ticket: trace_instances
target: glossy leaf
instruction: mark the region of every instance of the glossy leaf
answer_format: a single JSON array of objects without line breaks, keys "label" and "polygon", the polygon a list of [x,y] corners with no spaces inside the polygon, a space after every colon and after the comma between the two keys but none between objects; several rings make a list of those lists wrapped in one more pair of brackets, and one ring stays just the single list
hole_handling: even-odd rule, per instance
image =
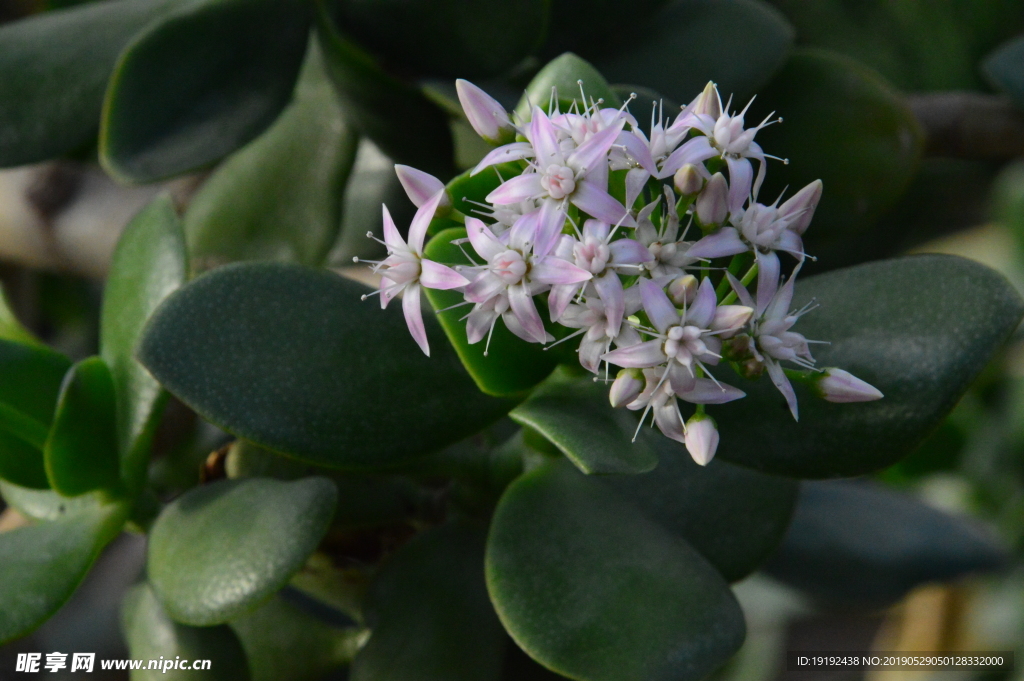
[{"label": "glossy leaf", "polygon": [[119,58],[105,97],[100,143],[101,162],[110,173],[123,180],[147,182],[175,175],[213,163],[253,139],[275,120],[290,99],[308,39],[310,17],[306,4],[282,0],[194,0],[163,20],[154,22],[133,39]]},{"label": "glossy leaf", "polygon": [[[608,81],[616,83],[640,83],[680,102],[689,102],[700,93],[709,80],[717,83],[724,97],[734,93],[741,103],[757,92],[785,62],[793,42],[794,30],[781,13],[760,0],[693,0],[673,3],[641,24],[644,31],[642,40],[611,41],[611,49],[593,61]],[[650,110],[630,106],[639,119],[649,118]]]},{"label": "glossy leaf", "polygon": [[611,407],[606,384],[592,381],[592,377],[573,378],[565,372],[558,372],[510,413],[511,418],[520,424],[531,427],[557,446],[560,451],[584,473],[641,473],[649,471],[658,465],[658,458],[645,438],[633,441],[638,422],[632,413]]},{"label": "glossy leaf", "polygon": [[419,89],[385,72],[364,50],[340,33],[325,0],[315,0],[318,37],[323,48],[328,73],[339,93],[345,117],[359,132],[372,140],[385,154],[396,162],[410,165],[445,179],[454,173],[453,148],[447,117],[442,109],[425,97]]},{"label": "glossy leaf", "polygon": [[314,463],[341,468],[382,468],[434,451],[471,435],[508,412],[513,402],[481,396],[432,320],[425,318],[433,356],[427,359],[410,337],[398,303],[383,312],[376,300],[360,301],[367,288],[327,272],[286,265],[265,263],[228,266],[204,275],[170,297],[153,318],[138,353],[143,362],[163,385],[202,415],[240,437]]},{"label": "glossy leaf", "polygon": [[0,600],[4,604],[0,612],[0,642],[6,642],[32,631],[61,607],[70,597],[89,569],[102,547],[116,535],[124,521],[126,509],[120,505],[95,508],[51,522],[44,522],[0,533]]},{"label": "glossy leaf", "polygon": [[497,164],[472,175],[472,169],[466,171],[452,179],[446,186],[451,197],[455,209],[467,215],[476,216],[481,209],[480,204],[485,202],[485,197],[503,183],[502,177],[506,178],[521,172],[521,166],[513,163],[507,164]]},{"label": "glossy leaf", "polygon": [[176,4],[176,0],[109,0],[81,7],[45,13],[0,26],[0,148],[0,166],[7,167],[42,161],[64,154],[90,143],[96,135],[106,85],[120,51],[136,32]]},{"label": "glossy leaf", "polygon": [[341,219],[341,200],[356,153],[357,138],[344,122],[335,91],[327,80],[319,50],[311,48],[297,87],[295,99],[262,135],[226,160],[191,202],[184,221],[190,253],[202,270],[236,260],[284,260],[319,266],[336,239]]},{"label": "glossy leaf", "polygon": [[187,276],[187,265],[181,224],[170,197],[163,196],[156,199],[140,212],[125,229],[115,251],[105,290],[101,319],[100,354],[110,368],[116,396],[116,443],[124,482],[135,489],[140,483],[148,460],[150,439],[161,411],[159,407],[166,394],[152,376],[135,358],[135,350],[144,325],[162,300],[183,284]]},{"label": "glossy leaf", "polygon": [[[567,111],[572,101],[577,101],[577,105],[589,106],[591,100],[604,99],[604,107],[617,107],[622,105],[618,95],[611,89],[603,75],[591,64],[577,55],[570,52],[566,52],[552,60],[537,73],[527,87],[515,110],[521,120],[529,120],[531,107],[535,105],[547,110],[553,88],[557,91],[562,112]],[[580,81],[582,81],[582,90],[586,97],[586,101],[582,102]]]},{"label": "glossy leaf", "polygon": [[925,505],[909,496],[877,485],[863,482],[822,481],[803,483],[792,525],[778,550],[766,567],[769,574],[827,600],[874,607],[897,600],[914,587],[927,582],[953,580],[967,573],[992,570],[1003,566],[1009,559],[1006,549],[998,542],[995,534],[971,518],[950,515]]},{"label": "glossy leaf", "polygon": [[100,357],[91,357],[73,366],[63,384],[54,419],[44,450],[46,470],[52,488],[66,496],[74,496],[98,489],[115,489],[119,482],[119,464],[116,425],[116,403],[114,383],[109,369]]},{"label": "glossy leaf", "polygon": [[128,591],[122,606],[122,623],[130,654],[133,658],[147,660],[161,659],[171,662],[180,659],[189,660],[210,660],[209,670],[177,669],[144,669],[132,672],[132,681],[183,681],[200,679],[204,681],[248,681],[250,677],[246,657],[236,634],[226,625],[198,628],[176,623],[164,611],[149,585],[141,584]]},{"label": "glossy leaf", "polygon": [[371,587],[366,601],[367,619],[372,631],[369,641],[354,659],[350,674],[352,681],[428,681],[432,679],[457,679],[467,681],[496,681],[500,678],[505,635],[488,597],[483,572],[485,531],[457,520],[424,533],[405,544],[385,565]]},{"label": "glossy leaf", "polygon": [[983,70],[988,79],[998,87],[1009,95],[1019,107],[1024,108],[1024,35],[1001,45],[997,50],[987,57],[983,64]]},{"label": "glossy leaf", "polygon": [[34,520],[54,521],[92,511],[106,503],[102,491],[70,498],[49,489],[32,489],[0,481],[0,495],[6,503],[23,515]]},{"label": "glossy leaf", "polygon": [[333,483],[324,478],[311,477],[293,482],[283,482],[265,478],[224,481],[194,488],[165,508],[153,526],[150,534],[148,572],[153,588],[170,616],[176,621],[199,626],[207,626],[227,621],[253,608],[283,586],[314,550],[326,531],[333,515],[337,494]]},{"label": "glossy leaf", "polygon": [[810,339],[829,341],[812,347],[819,366],[839,366],[877,387],[886,396],[878,401],[853,404],[834,404],[818,399],[801,385],[795,385],[800,407],[800,423],[791,420],[783,399],[767,377],[740,384],[748,397],[717,408],[714,413],[722,436],[718,456],[760,470],[798,477],[832,477],[857,475],[887,467],[916,447],[954,405],[1024,315],[1024,303],[1003,276],[975,262],[956,257],[930,255],[880,261],[798,280],[793,305],[795,310],[814,298],[821,307],[802,317],[795,329]]},{"label": "glossy leaf", "polygon": [[489,592],[504,626],[516,642],[532,657],[560,674],[587,681],[615,680],[624,678],[678,680],[703,678],[730,657],[744,640],[743,614],[724,580],[693,548],[652,521],[598,481],[579,474],[567,464],[547,465],[523,476],[508,488],[495,513],[487,544],[486,573]]}]

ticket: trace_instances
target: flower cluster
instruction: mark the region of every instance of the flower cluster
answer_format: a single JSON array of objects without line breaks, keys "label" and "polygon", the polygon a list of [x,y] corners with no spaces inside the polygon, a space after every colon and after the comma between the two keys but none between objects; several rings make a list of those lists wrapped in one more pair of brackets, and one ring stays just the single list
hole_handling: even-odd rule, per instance
[{"label": "flower cluster", "polygon": [[[406,318],[415,341],[429,355],[420,309],[419,287],[459,290],[471,307],[464,319],[469,343],[487,342],[498,321],[526,342],[545,344],[579,338],[578,359],[584,368],[609,381],[611,366],[620,368],[609,389],[612,406],[642,411],[641,426],[650,414],[662,434],[684,443],[695,461],[703,466],[714,456],[720,436],[705,407],[743,398],[744,392],[719,380],[711,370],[726,359],[744,379],[767,373],[797,419],[799,410],[790,378],[808,381],[824,399],[838,403],[881,399],[880,391],[839,368],[816,369],[810,341],[792,328],[813,306],[791,311],[795,279],[806,257],[802,241],[822,192],[822,182],[815,181],[788,198],[768,205],[757,202],[768,157],[754,139],[760,129],[777,121],[770,118],[746,128],[746,110],[731,112],[712,83],[669,123],[656,107],[646,134],[626,107],[608,108],[599,100],[561,112],[554,92],[549,112],[534,105],[528,121],[514,120],[498,102],[469,82],[459,80],[456,87],[467,118],[478,134],[496,147],[471,171],[497,173],[496,164],[514,164],[521,172],[506,177],[472,216],[455,211],[444,184],[430,175],[405,166],[395,166],[407,194],[419,208],[404,242],[384,207],[386,259],[373,265],[382,277],[380,296],[382,307],[401,291]],[[423,258],[423,239],[432,217],[443,214],[465,223],[472,264],[447,266]],[[783,263],[790,259],[789,276],[783,280]],[[558,341],[550,330],[567,329]]]}]

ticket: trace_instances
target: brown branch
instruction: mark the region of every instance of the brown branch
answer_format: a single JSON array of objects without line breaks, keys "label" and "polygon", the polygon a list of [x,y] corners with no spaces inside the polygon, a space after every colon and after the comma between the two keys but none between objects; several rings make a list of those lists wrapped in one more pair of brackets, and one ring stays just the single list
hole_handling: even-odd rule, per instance
[{"label": "brown branch", "polygon": [[961,91],[907,95],[907,101],[926,134],[925,152],[927,156],[951,157],[969,159],[1006,160],[1024,155],[1024,113],[1005,96]]}]

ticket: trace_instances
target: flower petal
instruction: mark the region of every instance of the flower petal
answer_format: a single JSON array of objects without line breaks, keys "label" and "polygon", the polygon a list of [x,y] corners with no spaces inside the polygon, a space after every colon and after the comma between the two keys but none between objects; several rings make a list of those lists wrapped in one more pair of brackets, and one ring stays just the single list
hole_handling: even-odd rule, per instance
[{"label": "flower petal", "polygon": [[611,265],[632,264],[637,264],[647,262],[652,262],[654,259],[647,247],[638,241],[631,239],[620,239],[612,242],[608,245],[611,256]]},{"label": "flower petal", "polygon": [[704,136],[698,136],[691,139],[675,150],[665,161],[660,172],[656,177],[663,178],[671,177],[680,168],[688,163],[697,164],[714,156],[718,153],[710,144],[708,137]]},{"label": "flower petal", "polygon": [[749,250],[749,246],[740,239],[738,231],[733,227],[725,227],[700,239],[690,247],[686,253],[689,257],[701,259],[712,259],[742,253]]},{"label": "flower petal", "polygon": [[639,283],[643,307],[652,323],[658,331],[664,333],[670,325],[677,324],[681,321],[679,313],[661,287],[650,279],[642,279]]},{"label": "flower petal", "polygon": [[425,236],[430,223],[432,220],[440,203],[446,196],[444,187],[436,193],[418,209],[412,221],[409,232],[409,246],[416,254],[422,254]]},{"label": "flower petal", "polygon": [[524,200],[538,196],[543,195],[544,191],[541,185],[541,176],[535,172],[529,172],[509,179],[486,196],[485,200],[489,203],[499,205],[516,204]]},{"label": "flower petal", "polygon": [[745,397],[745,392],[727,384],[717,384],[708,378],[697,378],[693,389],[683,394],[678,394],[679,399],[695,404],[721,404]]},{"label": "flower petal", "polygon": [[734,214],[739,211],[751,196],[752,190],[753,167],[749,159],[741,157],[737,159],[727,155],[726,160],[729,170],[729,211]]},{"label": "flower petal", "polygon": [[699,287],[693,302],[686,311],[686,323],[694,325],[701,329],[707,329],[714,317],[717,299],[714,288],[709,277],[705,277]]},{"label": "flower petal", "polygon": [[548,336],[542,321],[527,287],[521,284],[509,287],[509,301],[512,313],[523,328],[536,342],[544,343]]},{"label": "flower petal", "polygon": [[534,240],[534,254],[538,256],[545,256],[550,252],[557,242],[561,234],[562,229],[565,223],[565,215],[561,203],[553,200],[546,200],[541,202],[541,206],[536,219],[536,234]]},{"label": "flower petal", "polygon": [[407,245],[405,241],[401,236],[394,222],[386,205],[382,204],[383,228],[384,230],[385,244],[393,249],[406,249]]},{"label": "flower petal", "polygon": [[549,164],[556,163],[563,166],[563,156],[559,147],[556,130],[545,112],[539,106],[533,106],[532,118],[529,128],[529,136],[535,152],[535,161],[539,167],[544,168]]},{"label": "flower petal", "polygon": [[465,222],[468,237],[473,248],[479,256],[488,261],[496,255],[505,251],[506,247],[481,220],[471,217],[466,217]]},{"label": "flower petal", "polygon": [[572,284],[554,285],[548,295],[549,314],[552,321],[557,321],[561,319],[565,313],[575,294],[580,290],[581,283]]},{"label": "flower petal", "polygon": [[624,368],[639,368],[654,367],[664,363],[667,359],[662,349],[663,342],[660,338],[624,348],[621,347],[604,354],[601,359]]},{"label": "flower petal", "polygon": [[420,286],[414,283],[407,286],[404,293],[402,304],[406,323],[413,338],[428,358],[430,353],[423,320],[420,299]]},{"label": "flower petal", "polygon": [[[772,302],[778,289],[780,273],[780,262],[778,256],[775,252],[764,253],[758,250],[756,254],[756,260],[758,267],[757,300],[756,315],[760,316]],[[788,301],[784,306],[788,308]]]},{"label": "flower petal", "polygon": [[625,307],[625,295],[621,281],[617,274],[609,271],[602,276],[594,279],[594,285],[601,300],[604,304],[607,321],[606,332],[609,337],[618,336],[624,315]]},{"label": "flower petal", "polygon": [[570,262],[552,256],[548,256],[541,259],[534,260],[530,277],[532,281],[547,284],[557,285],[572,284],[592,279],[592,274],[588,271],[578,267]]},{"label": "flower petal", "polygon": [[607,166],[607,156],[610,149],[625,124],[625,120],[620,120],[594,134],[575,150],[570,155],[566,160],[566,164],[579,174],[585,175],[601,165]]},{"label": "flower petal", "polygon": [[393,167],[399,180],[413,204],[419,208],[439,191],[443,191],[445,187],[441,181],[428,173],[406,165],[397,164]]},{"label": "flower petal", "polygon": [[500,278],[489,271],[484,271],[477,275],[467,287],[464,293],[465,299],[475,303],[485,303],[506,288],[505,284]]},{"label": "flower petal", "polygon": [[497,164],[510,162],[532,157],[534,154],[533,146],[527,142],[516,142],[501,146],[489,152],[471,171],[471,175],[476,175],[481,171],[489,167]]},{"label": "flower petal", "polygon": [[450,267],[425,259],[421,259],[421,272],[419,280],[422,286],[432,289],[445,290],[466,286],[470,283],[468,279]]},{"label": "flower petal", "polygon": [[595,218],[613,225],[618,224],[628,227],[633,227],[637,224],[619,201],[591,181],[585,179],[576,182],[576,188],[569,200],[581,210]]},{"label": "flower petal", "polygon": [[794,420],[798,421],[798,407],[796,395],[789,380],[780,364],[768,358],[765,358],[765,364],[768,373],[773,383],[784,397],[793,416]]}]

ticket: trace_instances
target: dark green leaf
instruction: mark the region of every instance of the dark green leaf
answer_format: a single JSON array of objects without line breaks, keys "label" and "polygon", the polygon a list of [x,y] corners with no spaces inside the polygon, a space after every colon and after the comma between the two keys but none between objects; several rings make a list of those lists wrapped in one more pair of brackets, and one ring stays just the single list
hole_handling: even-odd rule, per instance
[{"label": "dark green leaf", "polygon": [[599,55],[612,46],[614,42],[622,40],[627,31],[643,25],[644,21],[660,7],[667,4],[668,0],[635,0],[629,4],[628,11],[624,12],[620,0],[550,0],[550,26],[544,52],[547,55],[556,55],[568,50],[576,51],[589,57]]},{"label": "dark green leaf", "polygon": [[986,58],[983,64],[984,73],[995,85],[1007,93],[1019,107],[1024,108],[1024,35],[1004,44]]},{"label": "dark green leaf", "polygon": [[992,533],[972,519],[950,515],[927,506],[909,496],[876,485],[859,482],[822,481],[803,483],[792,525],[779,549],[767,566],[769,574],[825,599],[870,607],[877,607],[897,600],[914,587],[927,582],[951,580],[971,572],[992,570],[1005,564],[1010,557]]},{"label": "dark green leaf", "polygon": [[43,522],[0,534],[0,603],[0,642],[6,642],[30,632],[53,614],[74,592],[103,546],[119,532],[127,512],[124,506],[104,506],[95,508],[51,522]]},{"label": "dark green leaf", "polygon": [[295,100],[265,133],[225,161],[192,201],[184,219],[190,254],[204,270],[229,261],[270,259],[291,261],[319,266],[336,239],[341,219],[341,200],[355,156],[357,138],[344,123],[334,88],[327,82],[319,49],[310,49],[296,92]]},{"label": "dark green leaf", "polygon": [[375,580],[367,597],[367,616],[372,632],[368,643],[355,658],[351,672],[351,681],[430,681],[436,679],[458,679],[462,681],[499,680],[504,645],[507,640],[488,597],[483,573],[485,531],[462,522],[453,522],[424,533],[412,540],[390,559]]},{"label": "dark green leaf", "polygon": [[100,143],[101,161],[110,173],[123,180],[147,182],[179,174],[214,162],[248,142],[270,125],[289,101],[307,43],[310,21],[308,5],[287,0],[193,0],[169,17],[154,23],[138,34],[120,56],[105,98]]},{"label": "dark green leaf", "polygon": [[92,511],[106,503],[102,491],[70,498],[48,489],[32,489],[0,481],[0,495],[7,504],[17,510],[24,516],[37,520],[51,521]]},{"label": "dark green leaf", "polygon": [[159,385],[134,356],[143,327],[161,301],[184,283],[187,275],[187,265],[181,224],[170,197],[163,196],[156,199],[133,219],[123,233],[116,249],[105,289],[101,321],[100,353],[110,368],[116,395],[117,448],[124,482],[134,489],[140,484],[148,461],[150,440],[161,410],[159,406],[165,395]]},{"label": "dark green leaf", "polygon": [[122,606],[122,624],[132,658],[147,660],[163,659],[171,663],[177,659],[210,661],[210,670],[176,669],[144,669],[132,672],[132,681],[248,681],[250,677],[245,653],[236,635],[227,625],[199,628],[179,624],[171,620],[161,606],[149,585],[143,583],[133,588],[126,596]]},{"label": "dark green leaf", "polygon": [[170,297],[153,318],[138,353],[143,362],[163,385],[208,419],[241,437],[314,463],[342,468],[386,467],[457,442],[501,417],[514,403],[481,396],[432,320],[425,318],[434,357],[426,358],[409,335],[398,303],[383,312],[375,300],[359,301],[367,288],[327,272],[288,265],[263,263],[227,266],[204,275]]},{"label": "dark green leaf", "polygon": [[[530,106],[539,106],[547,110],[553,88],[557,91],[561,110],[566,111],[572,102],[576,101],[578,106],[588,107],[593,100],[603,99],[605,107],[617,107],[621,105],[619,97],[609,86],[607,81],[594,66],[577,55],[570,52],[566,52],[548,63],[534,77],[527,87],[515,110],[521,120],[530,120]],[[582,81],[582,91],[586,98],[585,103],[582,99],[580,81]]]},{"label": "dark green leaf", "polygon": [[36,336],[23,325],[14,313],[6,292],[0,285],[0,339],[12,341],[26,345],[43,345]]},{"label": "dark green leaf", "polygon": [[539,432],[551,442],[584,473],[641,473],[649,471],[658,465],[658,458],[644,437],[633,442],[638,423],[634,415],[621,409],[613,409],[609,403],[607,384],[593,381],[592,377],[574,378],[563,372],[558,372],[510,413],[512,419]]},{"label": "dark green leaf", "polygon": [[[5,415],[9,418],[0,418],[0,457],[0,478],[18,485],[39,490],[47,489],[50,484],[46,473],[42,445],[45,440],[46,426],[3,404],[0,408],[0,416]],[[11,420],[20,424],[19,432],[32,431],[40,431],[44,436],[42,441],[33,435],[31,442],[9,430]]]},{"label": "dark green leaf", "polygon": [[992,201],[992,214],[996,221],[1006,226],[1013,235],[1019,247],[1024,250],[1024,161],[1018,161],[1007,166],[1000,172],[991,189]]},{"label": "dark green leaf", "polygon": [[1003,276],[979,264],[958,257],[929,255],[875,262],[815,276],[796,283],[794,310],[815,298],[821,307],[801,318],[794,330],[830,344],[813,346],[818,365],[841,367],[877,387],[886,397],[874,402],[838,405],[818,399],[800,384],[795,386],[800,405],[800,423],[793,422],[779,393],[765,376],[752,383],[739,383],[748,397],[714,409],[722,437],[718,456],[760,470],[798,477],[854,476],[886,467],[913,450],[952,408],[1022,318],[1024,304]]},{"label": "dark green leaf", "polygon": [[205,626],[225,622],[251,609],[282,587],[307,559],[324,535],[332,518],[337,496],[335,485],[325,478],[311,477],[292,482],[283,482],[265,478],[222,481],[192,489],[166,507],[152,527],[149,544],[149,577],[155,591],[170,616],[177,621],[198,626]]},{"label": "dark green leaf", "polygon": [[487,545],[486,574],[491,597],[506,629],[525,651],[544,665],[571,678],[589,681],[632,679],[688,680],[704,678],[740,647],[745,629],[742,612],[723,578],[688,544],[657,525],[598,481],[580,474],[566,464],[541,467],[510,485],[495,513]]},{"label": "dark green leaf", "polygon": [[47,476],[53,489],[66,496],[74,496],[98,489],[115,489],[119,482],[119,465],[116,424],[116,402],[114,385],[110,370],[100,357],[91,357],[73,366],[63,384],[54,419],[44,450]]},{"label": "dark green leaf", "polygon": [[502,184],[503,179],[521,173],[521,168],[518,164],[509,163],[492,166],[473,175],[470,169],[452,179],[447,185],[448,192],[452,198],[454,208],[466,215],[475,216],[481,209],[480,203],[485,203],[486,196]]},{"label": "dark green leaf", "polygon": [[[648,18],[642,26],[643,40],[611,41],[611,49],[594,60],[594,64],[609,81],[642,84],[685,104],[699,94],[709,80],[716,83],[724,95],[735,94],[743,102],[758,91],[785,62],[793,41],[794,29],[777,10],[758,0],[691,0],[675,3]],[[631,107],[638,118],[648,118],[650,110]]]}]

